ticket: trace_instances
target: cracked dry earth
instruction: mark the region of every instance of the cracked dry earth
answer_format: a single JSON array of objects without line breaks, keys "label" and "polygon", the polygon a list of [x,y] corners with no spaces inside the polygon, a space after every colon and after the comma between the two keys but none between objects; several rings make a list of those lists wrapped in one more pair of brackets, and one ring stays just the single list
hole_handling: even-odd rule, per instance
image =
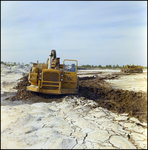
[{"label": "cracked dry earth", "polygon": [[[40,149],[107,149],[147,149],[147,115],[146,111],[147,107],[147,93],[119,90],[115,90],[104,81],[106,79],[118,78],[118,75],[101,78],[100,77],[80,78],[80,90],[78,95],[60,96],[51,96],[50,98],[46,95],[26,91],[26,86],[28,85],[27,76],[23,77],[16,87],[17,91],[16,95],[6,99],[15,102],[23,100],[23,104],[2,107],[1,122],[1,136],[2,140],[1,144],[1,148],[20,148],[31,149],[35,148]],[[7,117],[10,120],[5,121]],[[141,114],[137,112],[144,112]]]},{"label": "cracked dry earth", "polygon": [[[89,148],[102,149],[147,149],[147,123],[141,123],[138,119],[131,117],[130,119],[126,113],[120,115],[98,106],[98,104],[91,100],[83,100],[83,98],[79,99],[74,96],[70,97],[66,96],[59,104],[54,101],[51,103],[43,103],[25,104],[17,106],[8,107],[4,111],[2,107],[3,116],[2,120],[6,118],[10,115],[11,116],[9,122],[6,124],[2,124],[2,131],[1,135],[2,141],[2,148],[7,145],[8,148],[17,148],[26,148],[53,149],[53,148],[60,149],[85,149]],[[7,128],[4,127],[7,126]]]}]

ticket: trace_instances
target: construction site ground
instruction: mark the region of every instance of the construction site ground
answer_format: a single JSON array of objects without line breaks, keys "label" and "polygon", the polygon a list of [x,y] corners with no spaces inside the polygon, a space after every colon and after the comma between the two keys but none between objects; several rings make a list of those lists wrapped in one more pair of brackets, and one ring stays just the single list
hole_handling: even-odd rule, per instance
[{"label": "construction site ground", "polygon": [[[110,74],[105,74],[101,77],[100,77],[96,74],[102,74],[102,72],[97,71],[99,72],[91,73],[84,73],[83,71],[83,76],[81,77],[82,73],[78,73],[79,77],[79,92],[76,96],[78,97],[76,98],[81,98],[84,100],[93,100],[98,103],[99,107],[102,107],[114,112],[119,113],[128,113],[129,116],[138,118],[141,121],[147,121],[147,92],[141,91],[136,92],[136,91],[118,89],[114,89],[106,80],[109,80],[118,79],[122,76],[131,76],[134,74],[127,74],[118,72]],[[33,103],[40,102],[50,102],[54,101],[58,102],[62,101],[62,100],[65,95],[53,95],[38,93],[30,91],[28,91],[26,87],[31,84],[28,81],[28,74],[26,74],[22,79],[21,77],[20,81],[14,89],[18,89],[16,95],[7,98],[6,100],[10,100],[12,101],[19,100],[28,101]],[[85,75],[93,75],[89,77],[85,77]],[[68,95],[70,97],[74,95]],[[122,84],[122,80],[120,83]]]},{"label": "construction site ground", "polygon": [[95,149],[147,149],[147,69],[143,73],[135,74],[122,74],[119,69],[115,70],[111,69],[105,70],[78,70],[79,82],[79,93],[75,95],[50,95],[27,91],[26,87],[31,84],[28,81],[28,68],[24,66],[19,66],[10,68],[6,66],[2,66],[1,73],[1,139],[1,148],[8,149],[16,148],[35,149],[37,148],[42,149]]}]

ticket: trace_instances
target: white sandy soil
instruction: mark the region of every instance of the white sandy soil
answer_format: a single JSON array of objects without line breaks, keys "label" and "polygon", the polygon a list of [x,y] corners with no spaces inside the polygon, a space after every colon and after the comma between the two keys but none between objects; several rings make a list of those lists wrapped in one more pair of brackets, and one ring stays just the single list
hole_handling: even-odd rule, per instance
[{"label": "white sandy soil", "polygon": [[[16,92],[13,87],[19,81],[18,79],[22,77],[22,73],[27,73],[29,68],[23,68],[22,66],[12,67],[11,70],[6,66],[1,66],[1,73],[2,76],[1,81],[1,98],[3,103],[1,105],[1,149],[18,149],[16,148],[30,149],[36,148],[37,149],[80,149],[139,149],[147,149],[147,123],[143,123],[134,118],[129,118],[127,114],[118,115],[98,106],[97,108],[91,110],[90,106],[98,105],[92,100],[83,101],[83,98],[79,99],[75,97],[71,98],[65,97],[62,102],[43,103],[43,102],[31,104],[20,101],[16,101],[12,102],[3,100],[7,97]],[[141,81],[141,76],[135,76],[133,76]]]},{"label": "white sandy soil", "polygon": [[109,82],[112,87],[116,89],[120,89],[134,91],[139,92],[137,91],[147,92],[147,71],[146,69],[143,73],[139,73],[135,74],[137,73],[130,75],[122,76],[121,78],[112,80],[107,80],[105,81]]}]

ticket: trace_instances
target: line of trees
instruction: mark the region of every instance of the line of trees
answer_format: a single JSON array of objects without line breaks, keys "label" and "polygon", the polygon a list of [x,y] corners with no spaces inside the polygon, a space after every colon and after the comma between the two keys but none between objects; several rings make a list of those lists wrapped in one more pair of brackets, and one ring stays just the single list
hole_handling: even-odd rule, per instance
[{"label": "line of trees", "polygon": [[[78,68],[103,68],[101,69],[106,68],[111,68],[109,69],[116,68],[124,68],[125,66],[126,65],[119,66],[118,64],[116,65],[108,65],[104,66],[100,65],[96,66],[98,65],[91,65],[87,64],[87,65],[78,66]],[[30,64],[25,64],[22,62],[23,63],[17,62],[7,62],[1,61],[1,65],[2,64],[9,66],[13,66],[22,65],[29,66],[29,65],[34,63],[32,62],[28,63]],[[147,66],[144,66],[146,67],[144,67],[142,68],[147,69]]]},{"label": "line of trees", "polygon": [[[91,65],[87,64],[87,65],[78,66],[78,68],[103,68],[101,69],[106,68],[110,68],[108,69],[117,68],[124,68],[125,66],[126,65],[119,66],[118,64],[116,65],[108,65],[104,66],[98,65],[99,66],[95,65]],[[146,67],[142,67],[145,69],[147,69],[147,65]]]},{"label": "line of trees", "polygon": [[86,65],[78,66],[78,68],[124,68],[124,65],[122,66],[117,65],[119,64],[115,65],[108,65],[104,66],[100,65],[96,66],[98,65],[87,65],[89,64]]}]

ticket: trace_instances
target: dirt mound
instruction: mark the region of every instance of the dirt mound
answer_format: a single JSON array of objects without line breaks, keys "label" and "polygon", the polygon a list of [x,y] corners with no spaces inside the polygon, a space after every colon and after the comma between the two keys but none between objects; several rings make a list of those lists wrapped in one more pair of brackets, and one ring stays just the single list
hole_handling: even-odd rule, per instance
[{"label": "dirt mound", "polygon": [[20,81],[14,89],[17,89],[17,92],[15,96],[6,98],[6,100],[12,100],[10,101],[20,100],[24,101],[28,100],[33,103],[40,102],[51,102],[55,100],[57,102],[61,102],[63,97],[66,95],[51,95],[39,93],[30,91],[27,90],[27,86],[31,85],[30,84],[28,81],[28,74],[26,75],[20,79],[19,79]]},{"label": "dirt mound", "polygon": [[[84,101],[86,99],[90,99],[96,101],[99,105],[99,106],[107,109],[113,112],[122,113],[128,113],[130,117],[131,116],[138,118],[139,120],[143,122],[143,121],[147,122],[147,93],[130,91],[126,90],[114,89],[106,82],[105,83],[105,79],[112,79],[119,78],[119,75],[108,75],[110,76],[102,77],[87,77],[79,78],[79,94],[77,95],[78,99],[80,97],[84,97]],[[20,81],[15,88],[17,91],[16,95],[12,97],[7,98],[7,99],[12,101],[19,100],[24,100],[22,101],[29,100],[33,102],[31,103],[38,102],[50,102],[54,101],[59,102],[63,100],[64,95],[52,95],[44,94],[28,91],[27,91],[26,87],[31,84],[28,81],[28,75],[25,75],[24,77],[20,79]],[[69,96],[73,97],[70,95],[69,95]]]},{"label": "dirt mound", "polygon": [[[147,93],[141,92],[137,92],[119,89],[113,89],[108,83],[103,80],[105,79],[103,78],[95,77],[97,78],[90,79],[80,80],[79,82],[80,88],[80,92],[79,96],[82,96],[86,98],[87,99],[91,99],[96,101],[99,105],[99,106],[107,109],[113,112],[122,113],[128,113],[132,118],[132,116],[137,118],[141,121],[143,122],[143,121],[147,122]],[[117,78],[119,77],[117,76],[116,76]],[[106,80],[107,78],[107,77],[105,78]]]}]

